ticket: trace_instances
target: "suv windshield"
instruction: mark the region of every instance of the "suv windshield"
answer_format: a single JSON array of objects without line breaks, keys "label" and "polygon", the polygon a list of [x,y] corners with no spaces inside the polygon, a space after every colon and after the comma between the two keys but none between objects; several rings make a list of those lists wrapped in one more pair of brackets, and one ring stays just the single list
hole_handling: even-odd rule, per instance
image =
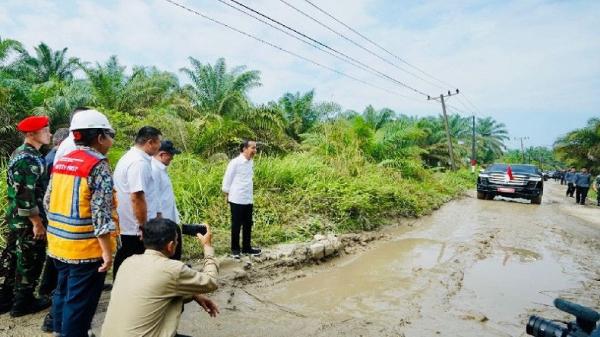
[{"label": "suv windshield", "polygon": [[[512,172],[519,173],[535,174],[539,174],[537,167],[533,165],[519,164],[512,164],[514,165],[510,165],[512,170]],[[490,172],[499,171],[503,172],[507,170],[508,164],[494,164],[492,165],[486,169],[486,172]]]}]

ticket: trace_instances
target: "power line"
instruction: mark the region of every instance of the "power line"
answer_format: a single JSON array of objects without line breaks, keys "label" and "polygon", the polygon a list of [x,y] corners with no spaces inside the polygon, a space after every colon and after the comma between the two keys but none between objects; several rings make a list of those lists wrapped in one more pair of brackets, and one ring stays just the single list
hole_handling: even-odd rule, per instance
[{"label": "power line", "polygon": [[447,86],[456,87],[432,75],[409,63],[403,59],[396,55],[377,43],[367,37],[348,25],[335,17],[333,15],[322,9],[309,0],[304,0],[308,3],[313,7],[324,14],[345,27],[359,36],[398,60],[410,67],[435,80]]},{"label": "power line", "polygon": [[236,0],[229,0],[232,2],[256,14],[301,36],[333,52],[357,63],[371,70],[393,82],[414,92],[422,95],[426,97],[429,95],[422,91],[413,87],[386,74],[364,63],[317,40],[279,21],[274,19],[267,15],[244,4]]},{"label": "power line", "polygon": [[[452,88],[456,88],[457,87],[436,77],[413,65],[408,62],[374,41],[369,38],[355,29],[343,22],[328,12],[318,6],[309,0],[304,0],[309,4],[320,12],[359,36],[370,43],[388,54],[406,65],[414,69],[436,81],[444,85],[448,86]],[[463,91],[463,95],[465,99],[477,112],[482,113],[468,98]]]},{"label": "power line", "polygon": [[[288,50],[279,46],[236,28],[228,24],[208,16],[202,13],[171,0],[163,0],[183,9],[193,14],[197,15],[214,23],[218,24],[245,36],[267,45],[317,66],[328,70],[374,88],[385,91],[392,94],[400,96],[405,98],[414,99],[413,97],[407,96],[397,92],[381,87],[347,74],[343,72],[325,65],[313,60]],[[423,101],[417,100],[421,102]]]},{"label": "power line", "polygon": [[[305,40],[301,38],[266,21],[256,16],[230,4],[223,0],[216,0],[233,9],[253,18],[258,21],[271,27],[299,41],[317,49],[330,55],[344,62],[348,63],[365,71],[369,73],[374,74],[384,79],[388,79],[386,77],[367,68],[358,63],[354,62],[353,60],[344,58],[325,49],[314,43]],[[403,95],[398,93],[400,95],[406,98],[411,98],[413,97]]]},{"label": "power line", "polygon": [[418,75],[403,68],[376,53],[353,40],[349,38],[343,34],[335,30],[329,26],[323,23],[309,14],[294,6],[288,2],[284,0],[279,0],[283,3],[289,7],[300,13],[314,22],[347,41],[359,48],[363,50],[392,66],[417,78],[442,90],[447,89]]}]

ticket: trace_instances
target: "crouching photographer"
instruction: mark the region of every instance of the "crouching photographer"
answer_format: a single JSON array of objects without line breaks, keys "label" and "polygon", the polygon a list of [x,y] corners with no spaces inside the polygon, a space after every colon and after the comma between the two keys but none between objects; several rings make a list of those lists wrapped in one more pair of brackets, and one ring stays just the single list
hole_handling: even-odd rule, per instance
[{"label": "crouching photographer", "polygon": [[526,327],[526,334],[538,337],[600,337],[600,329],[596,323],[600,318],[600,314],[593,309],[576,304],[560,298],[555,298],[554,303],[555,307],[562,311],[570,314],[576,317],[576,320],[572,322],[554,321],[545,319],[534,315],[530,317]]},{"label": "crouching photographer", "polygon": [[153,336],[182,336],[176,334],[184,303],[194,300],[213,318],[219,313],[217,305],[202,294],[214,291],[217,287],[218,264],[214,256],[214,249],[212,245],[212,234],[209,227],[205,226],[206,231],[204,235],[199,232],[195,235],[203,247],[205,259],[202,271],[194,270],[180,261],[169,259],[175,253],[178,243],[177,224],[169,219],[155,218],[143,226],[143,242],[146,249],[144,254],[131,256],[123,262],[114,284],[108,309],[102,329],[102,336],[108,337]]}]

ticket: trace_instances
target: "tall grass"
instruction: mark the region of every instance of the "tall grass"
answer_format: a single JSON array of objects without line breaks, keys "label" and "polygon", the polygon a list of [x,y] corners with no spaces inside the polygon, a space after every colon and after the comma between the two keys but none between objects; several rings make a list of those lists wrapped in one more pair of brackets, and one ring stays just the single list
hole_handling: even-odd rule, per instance
[{"label": "tall grass", "polygon": [[[338,162],[334,159],[301,152],[279,157],[258,156],[255,160],[255,204],[253,238],[254,244],[264,246],[285,242],[309,240],[314,234],[323,232],[338,233],[375,229],[391,218],[401,216],[418,216],[429,213],[465,189],[473,186],[473,177],[470,173],[462,171],[454,173],[435,173],[425,170],[417,178],[405,178],[399,169],[363,162],[349,167]],[[175,157],[169,170],[183,223],[208,222],[214,231],[214,242],[218,252],[228,252],[230,236],[230,221],[229,208],[221,189],[221,183],[227,162],[222,160],[209,161],[190,154],[183,154]],[[0,216],[4,218],[6,187],[6,169],[0,166],[0,186],[1,204]],[[187,257],[196,257],[199,250],[192,240],[186,238],[184,247]],[[113,149],[109,157],[113,166],[124,150]]]}]

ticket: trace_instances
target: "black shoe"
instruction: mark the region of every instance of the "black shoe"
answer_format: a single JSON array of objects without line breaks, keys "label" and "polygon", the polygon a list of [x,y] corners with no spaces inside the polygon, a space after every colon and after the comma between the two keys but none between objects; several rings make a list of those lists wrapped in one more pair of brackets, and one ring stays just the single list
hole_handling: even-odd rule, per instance
[{"label": "black shoe", "polygon": [[176,333],[174,337],[191,337],[193,336],[178,334],[180,333]]},{"label": "black shoe", "polygon": [[53,323],[53,319],[52,312],[49,312],[44,318],[43,323],[41,327],[41,329],[43,332],[50,333],[54,332]]},{"label": "black shoe", "polygon": [[259,256],[261,253],[261,249],[259,248],[249,248],[251,249],[243,250],[242,249],[242,253],[246,255],[257,256]]},{"label": "black shoe", "polygon": [[51,301],[46,298],[42,298],[38,299],[31,296],[30,298],[18,300],[15,300],[10,312],[11,317],[18,317],[39,312],[51,306]]},{"label": "black shoe", "polygon": [[236,259],[240,259],[241,257],[241,255],[239,251],[232,251],[231,256],[232,258]]},{"label": "black shoe", "polygon": [[113,285],[109,283],[105,283],[102,288],[102,291],[111,291],[113,287]]}]

